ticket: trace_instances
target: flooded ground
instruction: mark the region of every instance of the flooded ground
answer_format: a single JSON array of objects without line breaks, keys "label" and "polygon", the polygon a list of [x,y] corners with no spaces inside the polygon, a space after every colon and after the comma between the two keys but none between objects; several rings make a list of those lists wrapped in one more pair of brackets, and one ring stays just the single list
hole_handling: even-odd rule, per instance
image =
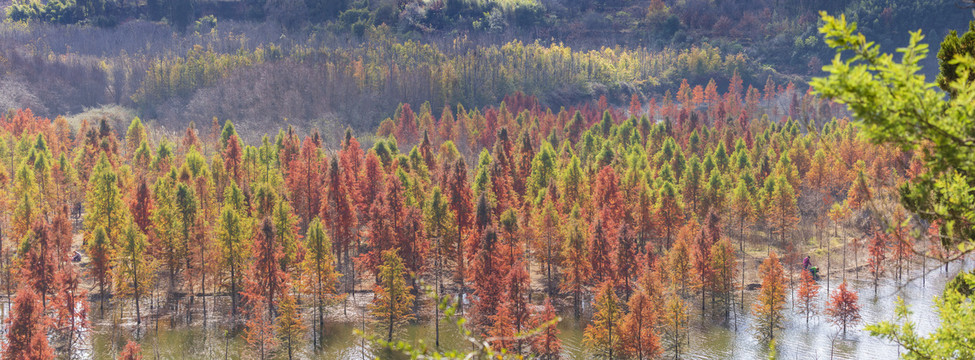
[{"label": "flooded ground", "polygon": [[[844,337],[835,326],[827,322],[821,315],[810,320],[807,328],[804,317],[796,316],[789,301],[785,312],[787,317],[786,328],[778,334],[777,348],[780,359],[895,359],[898,355],[898,347],[862,332],[862,325],[852,328]],[[861,315],[865,324],[893,319],[896,297],[900,296],[910,306],[919,331],[926,334],[938,326],[938,319],[933,297],[940,294],[946,282],[961,270],[971,270],[972,262],[957,262],[950,265],[946,273],[943,267],[931,270],[922,277],[921,272],[914,272],[899,285],[889,278],[882,281],[876,296],[868,274],[861,272],[859,282],[852,275],[847,279],[858,290],[860,297]],[[227,337],[223,331],[212,326],[207,331],[199,327],[179,326],[170,330],[162,320],[158,332],[152,324],[140,340],[146,358],[250,359],[242,335]],[[767,346],[759,342],[754,335],[748,303],[743,314],[738,312],[737,331],[734,322],[726,325],[708,325],[716,322],[710,317],[703,323],[698,312],[690,316],[690,349],[682,358],[697,359],[754,359],[767,357]],[[332,322],[327,329],[328,335],[324,350],[315,354],[309,341],[298,353],[301,358],[346,359],[401,358],[371,347],[352,332],[362,327],[361,319],[350,322]],[[582,340],[586,321],[573,319],[570,314],[560,325],[564,359],[587,359],[592,357]],[[114,356],[111,325],[98,325],[92,339],[92,350],[85,354],[97,359],[109,359]],[[432,321],[412,325],[399,334],[398,338],[422,340],[429,344],[434,340],[434,327]],[[450,324],[441,323],[441,341],[446,347],[461,348],[466,346],[457,330]],[[820,305],[826,302],[825,282],[821,280]],[[746,292],[746,303],[757,292]],[[834,279],[831,284],[834,289],[840,282]]]}]

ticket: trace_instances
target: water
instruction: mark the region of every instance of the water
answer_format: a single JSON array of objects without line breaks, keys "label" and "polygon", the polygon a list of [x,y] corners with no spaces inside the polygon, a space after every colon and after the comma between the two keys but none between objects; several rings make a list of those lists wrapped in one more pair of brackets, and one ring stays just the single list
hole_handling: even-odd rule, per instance
[{"label": "water", "polygon": [[[868,274],[860,273],[860,282],[851,276],[847,281],[859,292],[862,324],[848,329],[846,336],[821,315],[810,319],[807,329],[804,317],[794,314],[790,301],[786,307],[786,328],[777,334],[778,359],[893,359],[898,357],[898,347],[864,332],[863,325],[894,319],[895,300],[899,295],[910,307],[919,332],[923,334],[933,331],[939,324],[933,297],[941,294],[946,282],[961,270],[971,270],[970,262],[957,262],[950,265],[947,274],[942,268],[927,272],[924,287],[919,272],[899,286],[891,279],[882,280],[876,297]],[[145,359],[161,358],[251,359],[242,336],[233,336],[228,340],[222,330],[182,326],[169,329],[162,320],[158,334],[151,325],[140,341]],[[756,339],[752,327],[752,320],[747,303],[744,314],[738,313],[737,332],[734,324],[714,325],[711,317],[703,324],[699,312],[699,304],[690,303],[690,349],[681,358],[696,359],[754,359],[767,357],[767,346]],[[382,349],[375,349],[352,332],[362,327],[361,320],[353,322],[331,322],[325,330],[329,335],[323,351],[314,353],[308,340],[296,354],[301,358],[341,359],[404,358],[396,354],[388,354]],[[586,319],[576,320],[568,314],[558,326],[561,332],[564,359],[584,359],[593,358],[587,346],[582,342]],[[112,348],[112,336],[111,325],[98,325],[92,339],[93,351],[88,354],[97,359],[109,359],[117,354]],[[431,321],[409,326],[398,334],[398,339],[421,339],[432,345],[435,327]],[[441,343],[447,347],[459,349],[469,348],[455,327],[447,322],[441,322]],[[825,281],[821,281],[822,288],[818,300],[821,311],[826,300]],[[746,301],[751,301],[757,291],[746,292]],[[834,289],[840,283],[834,279],[831,285]]]}]

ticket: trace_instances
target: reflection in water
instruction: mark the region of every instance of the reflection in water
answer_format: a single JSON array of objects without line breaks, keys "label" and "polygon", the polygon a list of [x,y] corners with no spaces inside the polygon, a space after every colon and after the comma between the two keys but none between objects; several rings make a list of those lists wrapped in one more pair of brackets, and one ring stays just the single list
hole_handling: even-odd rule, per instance
[{"label": "reflection in water", "polygon": [[[821,315],[811,319],[807,329],[804,318],[794,314],[790,302],[786,307],[786,329],[779,333],[776,345],[781,359],[895,359],[899,353],[896,346],[857,330],[848,331],[845,337]],[[859,291],[863,323],[873,323],[894,318],[894,301],[898,295],[910,306],[919,332],[924,334],[934,330],[939,322],[933,297],[940,294],[946,282],[962,269],[971,270],[968,261],[951,264],[948,274],[939,269],[927,273],[924,288],[919,278],[897,287],[891,279],[883,281],[876,296],[867,274],[861,274],[861,281],[849,279],[851,285]],[[140,341],[146,358],[167,358],[248,359],[246,344],[240,335],[228,340],[222,330],[182,327],[166,329],[163,321],[157,335],[150,326],[147,334]],[[754,359],[767,357],[767,346],[756,339],[752,331],[752,321],[746,305],[746,314],[739,314],[738,332],[733,325],[703,325],[699,313],[692,316],[690,324],[690,350],[685,359]],[[318,353],[313,352],[309,343],[297,353],[300,358],[345,359],[401,358],[370,347],[352,332],[361,325],[357,323],[332,323],[325,329],[328,335],[324,349]],[[569,314],[560,325],[564,359],[587,359],[591,357],[582,341],[585,321],[577,321]],[[110,326],[103,326],[94,336],[95,359],[108,359],[113,356]],[[433,323],[411,325],[398,336],[402,339],[421,339],[432,346],[434,331]],[[467,347],[457,330],[449,323],[441,322],[441,343],[448,347],[462,349]],[[823,305],[826,300],[825,283],[818,302]]]}]

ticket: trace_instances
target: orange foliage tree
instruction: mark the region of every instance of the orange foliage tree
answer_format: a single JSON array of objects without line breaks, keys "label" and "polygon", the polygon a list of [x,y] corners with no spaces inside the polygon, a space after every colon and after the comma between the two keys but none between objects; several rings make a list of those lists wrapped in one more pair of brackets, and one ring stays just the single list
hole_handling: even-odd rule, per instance
[{"label": "orange foliage tree", "polygon": [[764,261],[760,267],[760,271],[762,278],[762,286],[757,301],[753,304],[752,311],[756,321],[756,330],[760,338],[767,340],[774,340],[775,331],[783,327],[784,317],[782,313],[785,306],[785,277],[783,268],[775,252],[771,252],[768,258]]},{"label": "orange foliage tree", "polygon": [[807,328],[809,322],[809,318],[815,315],[817,311],[816,298],[820,289],[820,285],[814,280],[812,274],[807,270],[803,270],[801,273],[799,287],[796,296],[798,300],[797,305],[798,309],[798,313],[805,316]]},{"label": "orange foliage tree", "polygon": [[844,281],[831,295],[826,307],[825,312],[831,322],[841,327],[844,335],[845,335],[848,326],[855,325],[861,321],[861,317],[859,313],[858,296],[856,292],[848,289],[847,283]]}]

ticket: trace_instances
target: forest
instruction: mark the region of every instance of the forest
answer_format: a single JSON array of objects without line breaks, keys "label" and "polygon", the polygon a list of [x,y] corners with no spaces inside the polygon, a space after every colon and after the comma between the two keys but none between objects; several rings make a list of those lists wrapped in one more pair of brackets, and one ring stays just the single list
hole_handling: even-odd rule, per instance
[{"label": "forest", "polygon": [[973,247],[975,172],[975,23],[963,4],[946,1],[738,1],[356,1],[280,0],[208,1],[18,0],[9,3],[0,36],[0,227],[0,359],[323,358],[626,359],[839,357],[972,358],[975,274],[968,255]]}]

